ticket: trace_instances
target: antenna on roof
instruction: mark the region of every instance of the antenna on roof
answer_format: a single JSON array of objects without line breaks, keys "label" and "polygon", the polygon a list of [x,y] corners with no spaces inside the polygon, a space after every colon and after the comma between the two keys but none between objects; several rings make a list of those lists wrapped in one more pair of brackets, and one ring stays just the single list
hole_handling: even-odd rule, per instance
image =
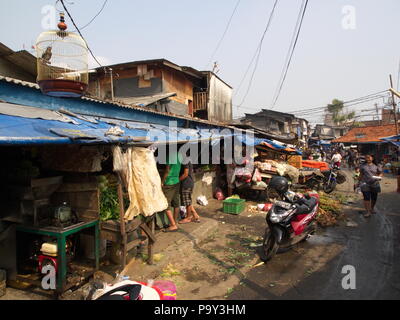
[{"label": "antenna on roof", "polygon": [[216,74],[220,71],[219,68],[218,63],[219,62],[215,61],[213,67],[212,72]]}]

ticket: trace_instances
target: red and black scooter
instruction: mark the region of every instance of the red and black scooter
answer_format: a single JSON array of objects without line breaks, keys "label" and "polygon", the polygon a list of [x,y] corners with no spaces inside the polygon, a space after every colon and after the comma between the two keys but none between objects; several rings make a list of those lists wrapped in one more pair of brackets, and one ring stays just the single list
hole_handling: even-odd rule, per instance
[{"label": "red and black scooter", "polygon": [[288,190],[289,186],[287,179],[283,177],[273,177],[267,187],[276,191],[283,201],[276,201],[268,212],[266,219],[268,226],[266,229],[260,258],[265,262],[271,259],[277,253],[278,249],[288,249],[300,242],[305,240],[316,231],[316,223],[315,219],[319,208],[319,199],[318,194],[309,194],[300,196]]}]

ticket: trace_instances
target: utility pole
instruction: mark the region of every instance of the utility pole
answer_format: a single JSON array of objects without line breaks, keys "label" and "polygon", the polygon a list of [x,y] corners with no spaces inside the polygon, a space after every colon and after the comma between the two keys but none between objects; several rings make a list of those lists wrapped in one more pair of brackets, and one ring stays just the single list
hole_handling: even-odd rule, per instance
[{"label": "utility pole", "polygon": [[375,103],[376,115],[377,118],[376,118],[380,126],[381,124],[382,126],[382,121],[380,121],[379,116],[378,105],[379,104]]},{"label": "utility pole", "polygon": [[394,92],[392,91],[393,89],[393,83],[392,76],[391,74],[389,75],[390,81],[390,86],[392,90],[390,90],[392,94],[392,101],[394,116],[396,132],[396,135],[399,135],[399,131],[397,117],[397,110],[396,105]]}]

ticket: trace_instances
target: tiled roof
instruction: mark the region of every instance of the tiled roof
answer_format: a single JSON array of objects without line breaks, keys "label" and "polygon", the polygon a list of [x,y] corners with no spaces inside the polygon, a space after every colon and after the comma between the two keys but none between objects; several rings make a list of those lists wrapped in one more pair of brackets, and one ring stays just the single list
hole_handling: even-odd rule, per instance
[{"label": "tiled roof", "polygon": [[360,127],[351,129],[347,134],[339,138],[332,141],[332,142],[351,143],[362,143],[381,142],[380,138],[396,135],[396,129],[394,124],[389,125],[376,126]]}]

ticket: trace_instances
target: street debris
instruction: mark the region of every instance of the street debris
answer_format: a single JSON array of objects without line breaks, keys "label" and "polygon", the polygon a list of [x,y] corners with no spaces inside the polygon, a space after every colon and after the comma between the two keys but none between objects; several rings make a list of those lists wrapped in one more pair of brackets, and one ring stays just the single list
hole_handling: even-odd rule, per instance
[{"label": "street debris", "polygon": [[159,253],[155,254],[154,253],[153,260],[155,262],[159,262],[164,256],[163,254]]},{"label": "street debris", "polygon": [[160,276],[163,278],[168,278],[179,275],[182,273],[172,264],[168,264],[163,270]]},{"label": "street debris", "polygon": [[334,199],[330,196],[325,194],[326,193],[319,192],[320,206],[318,214],[316,220],[320,226],[325,227],[336,225],[338,220],[342,217],[342,201]]},{"label": "street debris", "polygon": [[203,194],[201,197],[200,195],[197,199],[197,203],[202,206],[206,206],[208,205],[208,201],[206,197]]},{"label": "street debris", "polygon": [[261,262],[257,264],[252,266],[252,268],[255,268],[261,266],[265,264],[264,262]]},{"label": "street debris", "polygon": [[358,224],[355,222],[351,220],[349,220],[348,222],[347,220],[346,226],[349,227],[358,227]]}]

